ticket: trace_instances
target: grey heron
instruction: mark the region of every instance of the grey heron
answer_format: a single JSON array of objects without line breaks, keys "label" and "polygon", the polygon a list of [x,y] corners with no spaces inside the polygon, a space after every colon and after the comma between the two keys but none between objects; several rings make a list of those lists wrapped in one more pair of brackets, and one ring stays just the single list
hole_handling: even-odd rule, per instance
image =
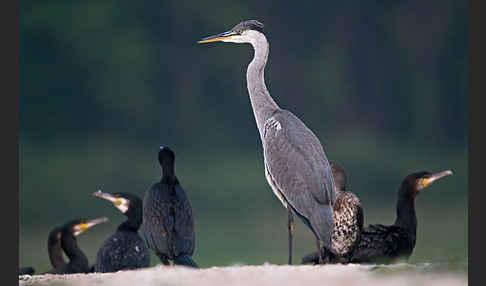
[{"label": "grey heron", "polygon": [[198,268],[197,264],[190,258],[193,254],[195,246],[195,239],[194,222],[191,205],[184,190],[180,184],[175,174],[175,154],[170,148],[161,146],[159,152],[158,157],[163,173],[161,180],[150,187],[145,194],[143,204],[143,222],[144,234],[148,247],[152,249],[164,265],[169,265],[169,259],[173,260],[174,264]]},{"label": "grey heron", "polygon": [[263,24],[255,20],[248,20],[238,24],[228,31],[201,39],[198,43],[207,43],[216,41],[251,44],[254,49],[254,57],[247,69],[247,86],[251,103],[262,144],[266,179],[274,193],[288,211],[288,217],[289,265],[292,261],[293,212],[309,227],[316,237],[320,260],[322,264],[322,251],[331,250],[331,234],[333,230],[333,206],[335,199],[334,183],[330,166],[320,141],[314,134],[299,118],[289,111],[280,108],[270,95],[264,81],[264,69],[267,62],[269,51],[269,44],[263,32]]}]

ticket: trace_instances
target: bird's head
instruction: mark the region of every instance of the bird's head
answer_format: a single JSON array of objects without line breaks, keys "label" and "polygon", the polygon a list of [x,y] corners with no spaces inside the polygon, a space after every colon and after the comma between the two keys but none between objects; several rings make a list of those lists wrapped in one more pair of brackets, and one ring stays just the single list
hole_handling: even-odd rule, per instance
[{"label": "bird's head", "polygon": [[169,147],[165,146],[160,146],[158,156],[159,163],[162,165],[167,164],[171,164],[174,162],[175,158],[175,154]]},{"label": "bird's head", "polygon": [[204,38],[198,41],[198,43],[207,43],[220,41],[224,42],[243,43],[250,43],[256,38],[263,33],[263,29],[264,25],[256,20],[248,20],[239,23],[231,29],[225,32],[210,36]]},{"label": "bird's head", "polygon": [[335,161],[330,161],[330,165],[332,170],[333,177],[335,185],[335,189],[340,191],[344,191],[346,190],[347,180],[346,174],[344,169]]},{"label": "bird's head", "polygon": [[127,212],[131,209],[135,208],[137,205],[141,205],[142,203],[140,199],[134,195],[133,195],[129,193],[122,192],[114,193],[106,193],[99,190],[95,192],[92,195],[106,200],[109,201],[118,209],[123,213],[127,215]]},{"label": "bird's head", "polygon": [[64,225],[65,232],[66,231],[70,232],[75,236],[77,236],[85,231],[98,224],[103,223],[108,221],[108,218],[104,217],[99,217],[101,218],[91,219],[92,220],[84,219],[78,219],[71,221]]},{"label": "bird's head", "polygon": [[399,194],[404,195],[410,196],[414,199],[422,190],[428,187],[433,183],[438,180],[442,178],[453,174],[452,170],[448,170],[437,173],[431,173],[426,171],[418,172],[410,174],[403,180],[401,188],[401,192],[407,192],[407,194]]}]

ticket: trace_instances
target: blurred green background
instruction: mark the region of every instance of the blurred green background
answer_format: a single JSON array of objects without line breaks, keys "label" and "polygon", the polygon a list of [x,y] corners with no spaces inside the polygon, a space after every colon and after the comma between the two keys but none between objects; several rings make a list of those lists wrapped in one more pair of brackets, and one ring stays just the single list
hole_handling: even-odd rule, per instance
[{"label": "blurred green background", "polygon": [[[467,4],[463,1],[287,1],[113,1],[95,0],[75,1],[57,0],[53,1],[21,1],[19,17],[20,45],[20,159],[19,257],[21,266],[34,266],[38,273],[50,269],[46,243],[50,229],[74,218],[108,216],[110,221],[82,234],[77,240],[92,264],[100,246],[125,217],[110,204],[90,195],[100,188],[107,192],[128,191],[143,197],[145,190],[160,179],[161,171],[157,161],[159,145],[170,146],[176,153],[176,172],[192,203],[196,225],[196,248],[194,258],[201,267],[235,264],[287,263],[287,244],[286,211],[271,191],[264,177],[262,148],[247,93],[245,72],[253,54],[251,46],[225,43],[199,45],[195,42],[202,37],[227,30],[242,20],[257,19],[264,23],[271,48],[265,75],[268,88],[277,103],[300,117],[320,139],[328,157],[341,163],[347,170],[350,189],[360,197],[365,211],[365,223],[392,224],[395,218],[396,190],[407,173],[423,170],[436,172],[451,168],[455,174],[434,184],[417,198],[418,238],[411,262],[467,263],[468,238],[467,89],[468,83]],[[298,220],[296,227],[294,263],[299,263],[302,256],[315,249],[315,241],[310,231]],[[152,255],[152,266],[160,261]]]}]

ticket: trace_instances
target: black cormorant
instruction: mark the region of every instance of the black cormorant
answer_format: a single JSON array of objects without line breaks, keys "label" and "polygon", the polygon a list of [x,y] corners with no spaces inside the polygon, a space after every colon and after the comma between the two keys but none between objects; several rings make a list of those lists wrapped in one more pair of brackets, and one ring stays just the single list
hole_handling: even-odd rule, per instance
[{"label": "black cormorant", "polygon": [[[412,254],[416,241],[416,234],[417,220],[415,210],[415,198],[424,188],[429,186],[435,181],[441,178],[452,174],[452,171],[448,170],[443,172],[432,174],[429,172],[419,172],[410,174],[404,179],[399,187],[397,205],[397,216],[394,224],[388,226],[380,224],[374,224],[362,229],[359,244],[345,260],[339,262],[348,263],[390,263],[400,259],[407,259]],[[303,258],[303,263],[308,262],[312,262],[317,263],[317,254],[313,253],[308,255]],[[331,262],[335,262],[331,258]]]},{"label": "black cormorant", "polygon": [[94,268],[94,272],[115,272],[121,270],[150,267],[150,255],[143,239],[139,236],[138,231],[142,223],[142,200],[133,194],[123,192],[111,194],[99,191],[93,193],[93,195],[109,201],[124,214],[129,218],[126,221],[120,224],[114,234],[106,240],[98,251]]},{"label": "black cormorant", "polygon": [[[47,248],[50,261],[53,269],[63,267],[66,263],[63,256],[63,251],[61,245],[61,234],[64,226],[59,226],[52,229],[49,233],[47,243]],[[26,274],[33,275],[35,271],[32,267],[24,267],[19,269],[19,275],[24,275]],[[42,274],[48,273],[51,271],[43,273]]]},{"label": "black cormorant", "polygon": [[100,223],[108,221],[109,220],[105,217],[90,220],[82,219],[78,219],[68,222],[62,227],[61,236],[61,246],[70,261],[67,264],[61,265],[45,273],[58,274],[85,273],[90,272],[90,269],[87,258],[83,251],[78,246],[76,237],[83,232],[92,227]]},{"label": "black cormorant", "polygon": [[415,209],[415,198],[423,189],[429,186],[435,181],[448,175],[452,175],[452,171],[447,170],[445,171],[433,174],[429,172],[418,172],[408,175],[402,182],[399,188],[395,224],[387,226],[380,224],[376,224],[370,225],[362,230],[361,240],[358,247],[354,252],[350,260],[351,263],[390,263],[402,259],[407,260],[412,253],[416,242],[416,235],[417,221]]},{"label": "black cormorant", "polygon": [[191,257],[193,254],[195,246],[195,239],[194,222],[191,205],[175,174],[174,167],[175,156],[173,151],[167,147],[160,147],[158,159],[163,171],[163,175],[160,182],[156,183],[146,191],[143,204],[143,222],[144,234],[148,247],[152,249],[164,265],[169,265],[169,258],[175,264],[193,267],[198,267]]},{"label": "black cormorant", "polygon": [[[360,201],[358,197],[347,189],[347,178],[345,170],[335,161],[330,161],[335,187],[336,199],[333,210],[334,226],[331,238],[331,243],[334,253],[330,252],[325,252],[323,259],[327,263],[345,262],[359,243],[361,231],[363,227],[364,216]],[[302,263],[319,263],[318,253],[314,252],[302,258]]]}]

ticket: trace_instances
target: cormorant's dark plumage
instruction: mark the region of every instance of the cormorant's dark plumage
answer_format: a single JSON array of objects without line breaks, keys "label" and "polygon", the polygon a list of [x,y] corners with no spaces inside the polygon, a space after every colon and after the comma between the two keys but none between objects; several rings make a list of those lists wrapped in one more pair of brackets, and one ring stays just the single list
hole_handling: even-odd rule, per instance
[{"label": "cormorant's dark plumage", "polygon": [[161,147],[159,154],[159,162],[163,171],[163,176],[160,182],[155,184],[149,189],[146,192],[143,205],[143,219],[144,233],[148,247],[152,249],[164,264],[169,265],[169,258],[176,264],[197,267],[196,263],[190,258],[193,254],[195,246],[195,239],[194,222],[191,205],[184,191],[175,175],[174,169],[175,153],[167,147]]},{"label": "cormorant's dark plumage", "polygon": [[449,170],[443,172],[432,174],[429,172],[419,172],[408,175],[402,182],[398,191],[397,212],[395,223],[390,226],[379,224],[370,225],[363,229],[360,242],[358,247],[354,252],[350,260],[353,263],[391,263],[397,260],[402,259],[407,260],[412,253],[416,242],[416,236],[417,220],[415,210],[415,199],[422,189],[429,186],[436,180],[453,173]]},{"label": "cormorant's dark plumage", "polygon": [[102,246],[98,251],[94,268],[94,272],[114,272],[122,270],[142,268],[150,266],[150,255],[143,239],[139,236],[138,231],[142,223],[142,200],[133,194],[123,192],[111,194],[99,191],[92,194],[112,202],[118,209],[129,218],[119,225],[116,232],[112,236],[105,240]]},{"label": "cormorant's dark plumage", "polygon": [[[415,210],[415,199],[422,189],[429,186],[436,180],[453,173],[449,170],[443,172],[432,174],[429,172],[418,172],[410,174],[404,179],[399,187],[397,205],[397,214],[395,223],[391,225],[374,224],[362,229],[359,244],[344,261],[339,261],[346,263],[391,263],[400,259],[407,260],[412,253],[416,242],[416,236],[417,220]],[[316,262],[316,254],[311,254],[303,258],[306,262]]]},{"label": "cormorant's dark plumage", "polygon": [[61,236],[61,246],[70,261],[67,264],[61,265],[45,273],[60,274],[83,273],[90,273],[90,267],[88,264],[88,260],[85,254],[78,246],[76,237],[86,230],[97,224],[108,221],[107,217],[102,217],[102,218],[90,220],[80,219],[74,220],[67,223],[62,227]]},{"label": "cormorant's dark plumage", "polygon": [[36,270],[32,267],[23,267],[19,268],[19,275],[18,273],[19,277],[21,275],[33,275],[35,271]]},{"label": "cormorant's dark plumage", "polygon": [[59,227],[56,227],[50,231],[48,238],[47,245],[49,257],[51,264],[53,268],[58,268],[64,266],[66,263],[63,256],[63,251],[61,245],[61,235],[63,228],[63,226]]},{"label": "cormorant's dark plumage", "polygon": [[[358,197],[347,189],[347,179],[345,171],[336,161],[330,161],[334,182],[336,197],[333,209],[334,226],[331,238],[331,243],[334,253],[326,252],[323,257],[325,262],[332,263],[345,261],[353,251],[360,241],[361,231],[363,227],[364,216],[360,201]],[[302,258],[302,263],[319,263],[318,253],[314,252]]]}]

